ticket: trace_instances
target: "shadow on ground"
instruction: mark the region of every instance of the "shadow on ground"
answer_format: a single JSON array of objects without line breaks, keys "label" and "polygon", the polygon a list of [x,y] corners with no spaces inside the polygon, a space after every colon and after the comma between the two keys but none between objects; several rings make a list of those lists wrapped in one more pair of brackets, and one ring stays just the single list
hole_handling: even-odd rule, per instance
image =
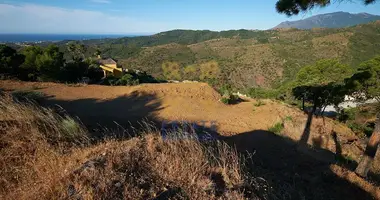
[{"label": "shadow on ground", "polygon": [[68,114],[80,120],[88,129],[92,135],[97,138],[110,136],[115,137],[133,136],[141,128],[145,126],[142,122],[145,121],[149,121],[150,125],[157,126],[160,124],[156,118],[155,112],[162,109],[160,100],[154,95],[138,92],[134,92],[131,94],[117,97],[113,99],[102,100],[94,99],[87,99],[69,100],[69,101],[52,98],[46,98],[41,103],[43,106],[52,108],[61,114]]},{"label": "shadow on ground", "polygon": [[356,164],[345,160],[341,160],[337,162],[338,159],[334,153],[323,149],[311,148],[298,143],[290,139],[285,138],[263,130],[254,130],[254,131],[242,133],[237,135],[226,137],[221,136],[222,139],[242,153],[253,155],[251,160],[248,164],[248,167],[255,177],[261,177],[268,181],[274,192],[268,192],[273,195],[272,199],[362,199],[375,199],[372,195],[355,185],[337,176],[330,168],[330,164],[337,164],[347,169],[352,171]]},{"label": "shadow on ground", "polygon": [[[252,156],[247,161],[248,170],[252,173],[254,177],[261,177],[266,180],[271,188],[267,193],[269,194],[269,199],[329,199],[376,199],[371,194],[354,184],[336,175],[330,168],[330,164],[337,164],[351,171],[352,171],[357,164],[345,160],[333,153],[324,149],[312,148],[305,144],[272,133],[264,130],[254,130],[242,133],[232,136],[223,136],[219,135],[211,129],[203,128],[205,130],[234,147],[243,154]],[[160,99],[153,95],[135,92],[127,96],[121,96],[114,99],[105,100],[89,99],[84,99],[69,101],[55,99],[51,97],[44,99],[43,105],[57,109],[58,112],[66,112],[72,116],[77,116],[88,128],[93,133],[95,137],[104,137],[107,131],[99,131],[99,127],[107,127],[107,129],[118,130],[123,134],[129,135],[134,132],[131,127],[141,127],[138,123],[145,119],[152,121],[159,129],[163,122],[158,119],[155,113],[162,108]],[[304,133],[306,138],[310,133]],[[342,151],[337,149],[337,152]]]}]

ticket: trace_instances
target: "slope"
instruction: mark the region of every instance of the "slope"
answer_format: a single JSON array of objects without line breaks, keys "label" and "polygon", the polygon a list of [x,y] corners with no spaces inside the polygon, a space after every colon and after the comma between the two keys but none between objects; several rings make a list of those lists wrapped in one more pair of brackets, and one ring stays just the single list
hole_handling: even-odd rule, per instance
[{"label": "slope", "polygon": [[367,13],[363,13],[353,14],[346,12],[335,12],[333,13],[329,13],[317,15],[300,20],[294,21],[289,21],[283,22],[273,28],[273,29],[286,28],[308,29],[317,28],[341,28],[367,23],[378,20],[380,20],[380,16],[376,15],[372,15]]}]

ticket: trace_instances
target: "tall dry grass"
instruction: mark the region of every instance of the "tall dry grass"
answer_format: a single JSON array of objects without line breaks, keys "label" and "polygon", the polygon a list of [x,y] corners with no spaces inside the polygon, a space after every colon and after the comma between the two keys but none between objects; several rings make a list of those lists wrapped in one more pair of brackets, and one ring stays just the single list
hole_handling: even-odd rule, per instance
[{"label": "tall dry grass", "polygon": [[254,180],[245,170],[241,159],[236,151],[223,143],[216,141],[205,144],[193,138],[173,140],[163,140],[157,131],[147,126],[143,134],[138,137],[123,141],[110,139],[93,144],[89,143],[87,130],[75,120],[67,116],[56,115],[52,110],[40,107],[32,103],[19,103],[9,96],[2,96],[0,102],[0,199],[169,199],[256,199]]}]

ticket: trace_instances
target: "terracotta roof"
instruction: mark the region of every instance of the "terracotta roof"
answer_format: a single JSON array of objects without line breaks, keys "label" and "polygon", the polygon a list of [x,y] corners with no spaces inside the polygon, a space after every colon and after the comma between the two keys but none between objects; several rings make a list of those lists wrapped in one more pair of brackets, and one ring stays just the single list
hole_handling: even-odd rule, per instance
[{"label": "terracotta roof", "polygon": [[98,60],[99,63],[104,65],[111,64],[117,64],[117,62],[111,58],[107,58],[109,59],[102,59]]}]

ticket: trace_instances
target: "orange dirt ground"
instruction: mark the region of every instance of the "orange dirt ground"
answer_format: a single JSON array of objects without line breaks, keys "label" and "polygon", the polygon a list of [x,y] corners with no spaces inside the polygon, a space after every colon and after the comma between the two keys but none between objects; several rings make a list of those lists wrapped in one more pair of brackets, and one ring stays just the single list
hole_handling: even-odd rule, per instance
[{"label": "orange dirt ground", "polygon": [[[245,148],[250,148],[251,144],[249,138],[244,137],[245,134],[258,132],[261,134],[270,127],[279,122],[284,122],[284,130],[280,135],[296,143],[301,137],[308,115],[294,107],[280,102],[264,99],[265,105],[259,106],[254,106],[255,100],[247,99],[235,105],[225,105],[219,101],[220,95],[206,83],[179,83],[157,84],[144,84],[136,86],[112,86],[90,85],[70,85],[50,83],[21,82],[17,81],[0,81],[0,88],[7,91],[16,90],[35,90],[44,93],[47,97],[45,103],[50,106],[58,105],[72,115],[79,117],[85,125],[92,126],[99,124],[106,126],[113,126],[116,122],[122,126],[127,126],[129,121],[133,123],[147,118],[160,123],[164,121],[179,121],[196,122],[201,125],[204,120],[206,127],[210,126],[210,122],[214,121],[218,132],[223,137],[235,137],[235,145]],[[314,118],[311,127],[311,132],[308,143],[312,146],[327,150],[331,155],[335,155],[338,148],[332,136],[335,131],[337,135],[342,155],[357,160],[362,153],[365,143],[356,137],[353,132],[343,125],[331,119]],[[339,177],[346,176],[346,180],[366,191],[376,198],[380,198],[380,189],[337,165],[332,165],[331,170]],[[271,153],[283,153],[272,149],[281,151],[280,147],[270,142],[260,144]],[[319,160],[318,155],[324,155],[320,153],[314,157]],[[311,155],[315,155],[312,151]]]}]

